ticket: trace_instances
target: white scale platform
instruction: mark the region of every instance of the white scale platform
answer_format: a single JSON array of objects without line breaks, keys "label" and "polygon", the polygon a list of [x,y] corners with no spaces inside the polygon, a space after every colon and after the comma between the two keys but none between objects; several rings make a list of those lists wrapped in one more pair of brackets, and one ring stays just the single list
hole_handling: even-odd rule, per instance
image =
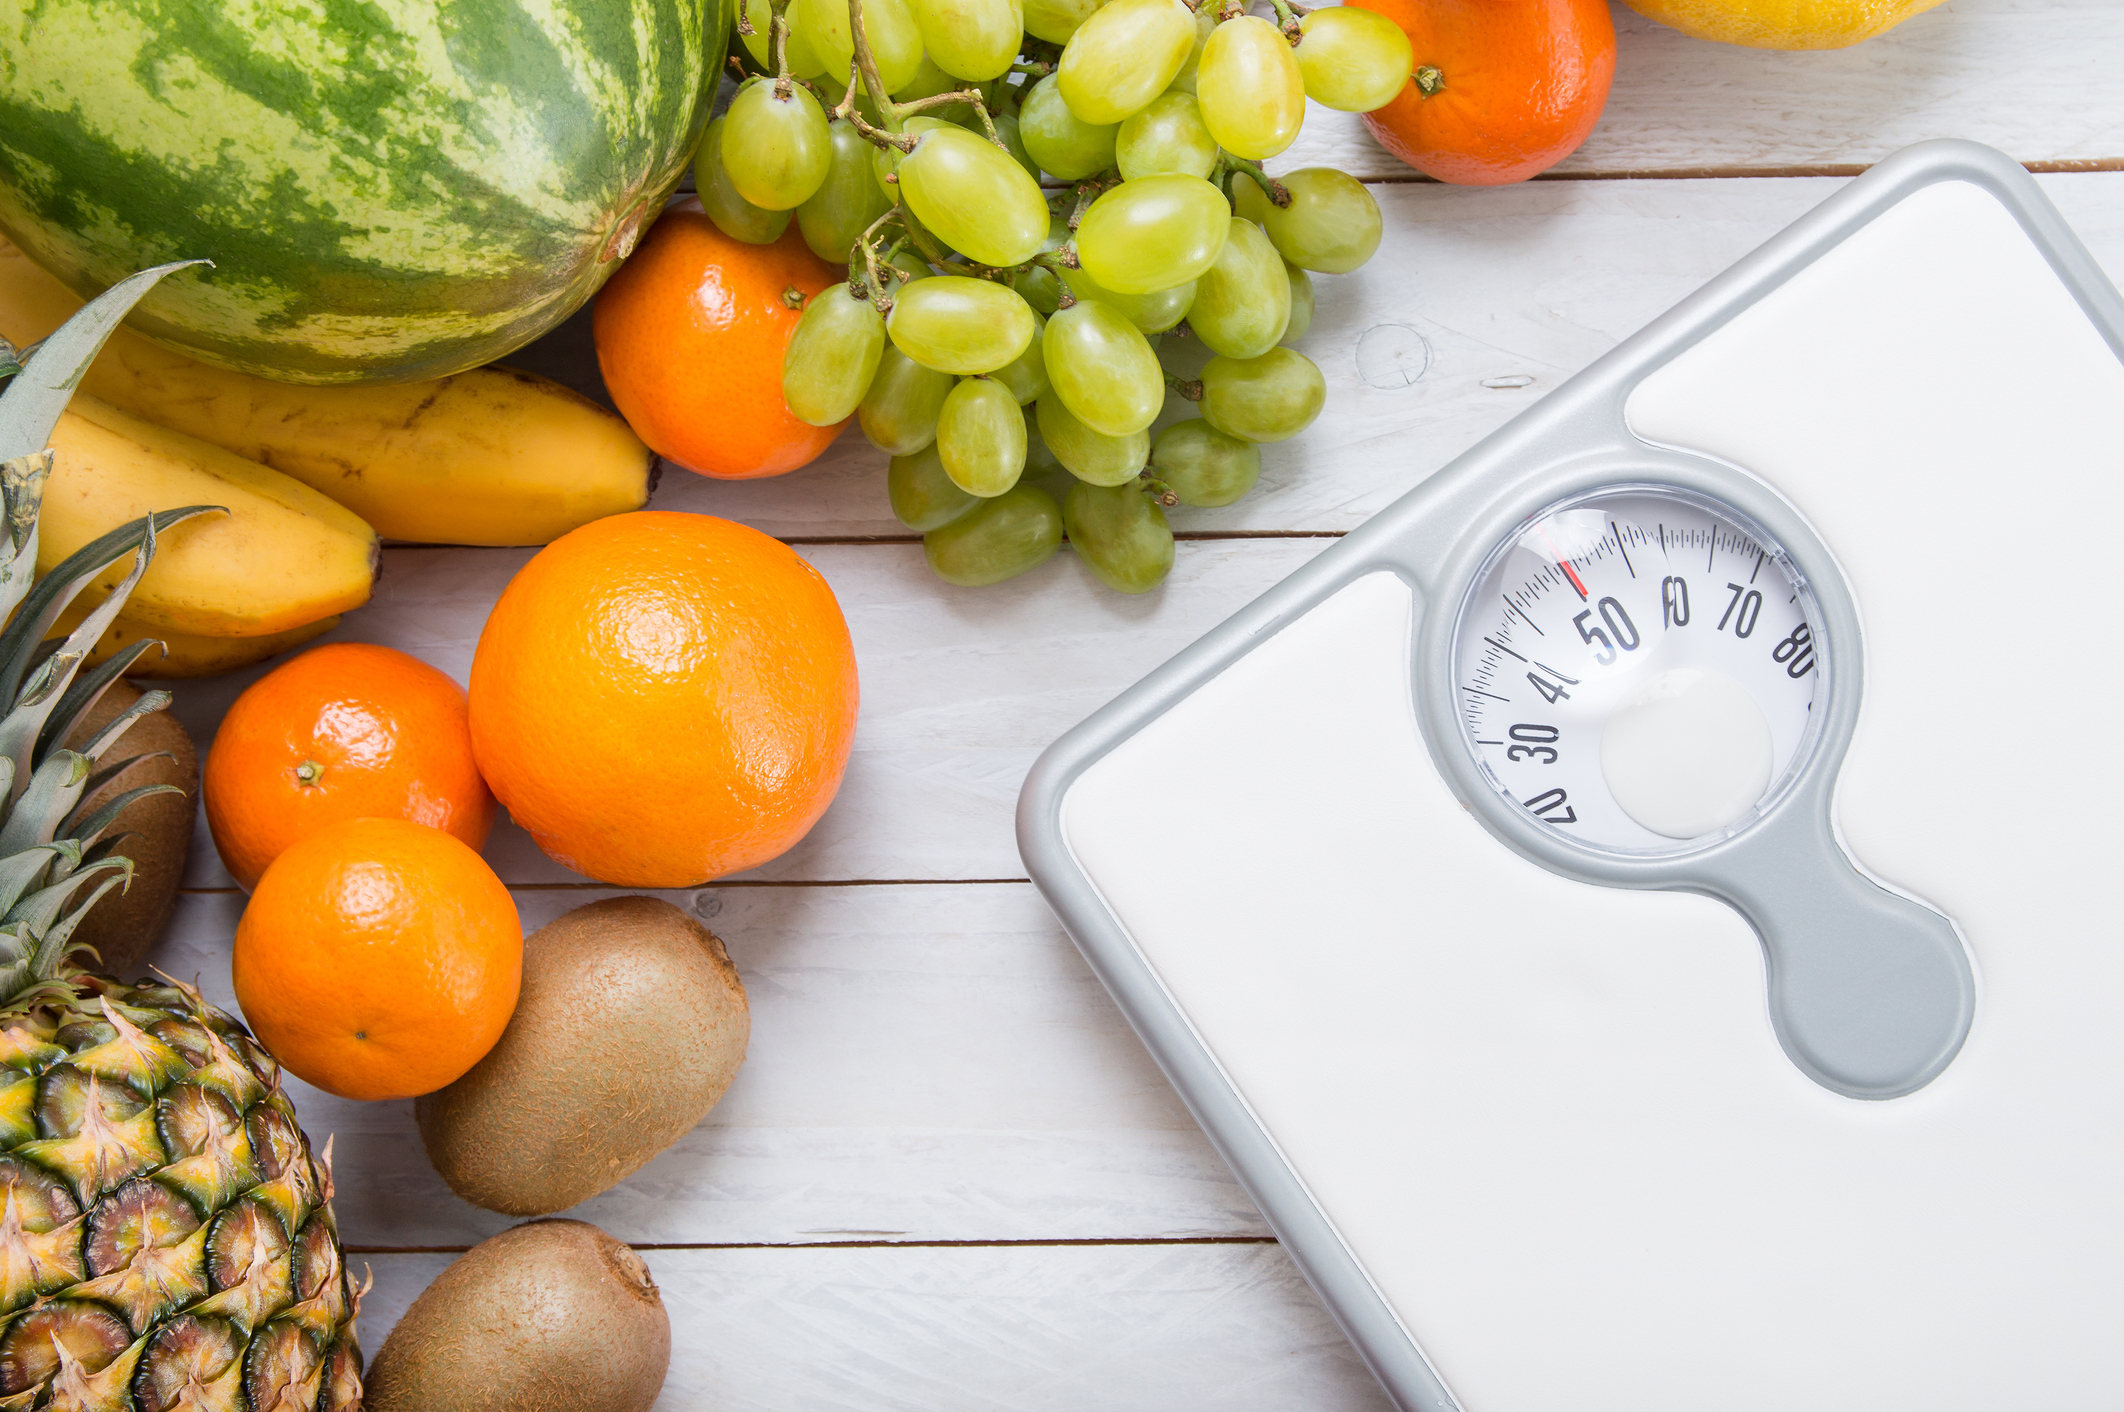
[{"label": "white scale platform", "polygon": [[[1028,783],[1019,830],[1031,873],[1399,1405],[1428,1412],[1860,1412],[2124,1407],[2124,935],[2117,904],[2124,838],[2124,578],[2116,541],[2124,519],[2124,309],[2022,171],[1984,148],[1940,142],[1895,157],[1057,744]],[[1556,454],[1603,400],[1641,442],[1737,467],[1777,490],[1835,556],[1864,629],[1831,655],[1864,675],[1863,703],[1833,791],[1835,834],[1864,873],[1952,918],[1977,976],[1974,1022],[1953,1062],[1917,1091],[1885,1100],[1844,1097],[1801,1072],[1772,1031],[1762,943],[1741,911],[1701,893],[1601,885],[1564,876],[1507,845],[1439,762],[1456,750],[1414,700],[1428,623],[1455,616],[1397,546],[1466,538],[1464,507],[1518,457]]]}]

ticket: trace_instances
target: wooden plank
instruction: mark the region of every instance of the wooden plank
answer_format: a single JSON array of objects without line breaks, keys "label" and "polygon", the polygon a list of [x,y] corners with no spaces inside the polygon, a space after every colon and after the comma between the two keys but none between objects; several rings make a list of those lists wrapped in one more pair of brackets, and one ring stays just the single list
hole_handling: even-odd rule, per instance
[{"label": "wooden plank", "polygon": [[[1328,404],[1318,423],[1294,440],[1263,449],[1263,482],[1239,503],[1217,510],[1177,510],[1172,521],[1182,533],[1341,532],[1353,527],[1839,189],[1839,177],[1645,182],[1541,182],[1490,190],[1414,185],[1375,186],[1386,220],[1386,237],[1371,263],[1350,275],[1317,277],[1318,315],[1299,347],[1323,367]],[[712,481],[668,467],[654,504],[728,516],[788,538],[909,537],[889,513],[881,456],[852,427],[819,462],[789,476],[745,482]],[[2124,172],[2044,176],[2040,183],[2112,272],[2124,272]],[[541,370],[597,391],[585,324],[579,323],[528,353]]]},{"label": "wooden plank", "polygon": [[[988,886],[728,887],[663,895],[701,917],[725,940],[747,986],[753,1029],[746,1064],[708,1120],[633,1177],[574,1212],[631,1242],[730,1244],[1266,1236],[1267,1229],[1029,883]],[[359,1104],[293,1082],[289,1086],[314,1142],[335,1136],[340,1228],[349,1244],[369,1248],[462,1247],[515,1223],[460,1202],[427,1164],[409,1101]],[[233,1010],[226,953],[242,906],[239,893],[188,893],[151,963],[178,977],[197,976],[212,999]],[[526,928],[534,928],[601,893],[537,889],[516,894]]]},{"label": "wooden plank", "polygon": [[[862,706],[851,765],[836,804],[798,847],[750,876],[782,880],[1022,878],[1011,821],[1019,783],[1038,752],[1070,726],[1332,542],[1302,539],[1185,544],[1170,582],[1146,598],[1129,599],[1106,590],[1067,552],[1022,578],[984,590],[955,589],[933,578],[914,544],[803,546],[802,551],[826,576],[848,617],[862,675]],[[372,640],[412,652],[464,682],[487,610],[530,550],[396,549],[388,551],[377,598],[325,639]],[[181,685],[175,709],[205,754],[218,718],[238,693],[268,667]],[[522,831],[505,823],[488,846],[489,860],[509,883],[581,883],[586,880],[545,859]],[[196,832],[188,886],[231,887],[202,824]]]},{"label": "wooden plank", "polygon": [[[1873,40],[1842,50],[1783,53],[1696,40],[1614,3],[1618,45],[1616,80],[1601,120],[1585,144],[1553,169],[1555,175],[1764,171],[1865,165],[1915,141],[1950,135],[1986,142],[2025,162],[2047,165],[2124,160],[2124,135],[2116,124],[2114,65],[2124,52],[2124,8],[2106,0],[1951,0]],[[1375,143],[1359,118],[1311,105],[1299,142],[1271,166],[1333,165],[1365,178],[1408,179],[1416,174]]]},{"label": "wooden plank", "polygon": [[[1222,1412],[1384,1412],[1390,1405],[1279,1248],[1273,1245],[750,1250],[658,1250],[645,1253],[673,1324],[673,1363],[655,1412],[975,1412],[1084,1412],[1169,1412],[1176,1408],[1214,1408]],[[353,1257],[356,1272],[367,1261],[377,1277],[359,1326],[372,1357],[405,1308],[452,1257],[410,1254]]]}]

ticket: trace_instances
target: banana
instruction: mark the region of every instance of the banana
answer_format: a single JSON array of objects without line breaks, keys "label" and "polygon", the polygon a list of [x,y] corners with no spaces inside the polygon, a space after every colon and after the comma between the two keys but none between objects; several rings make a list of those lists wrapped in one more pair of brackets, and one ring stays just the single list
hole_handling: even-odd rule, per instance
[{"label": "banana", "polygon": [[[292,476],[353,510],[390,540],[496,546],[543,544],[595,518],[642,508],[655,482],[656,458],[621,418],[563,386],[527,372],[492,366],[433,381],[357,387],[299,387],[208,367],[121,327],[80,384],[83,390],[134,416],[183,432]],[[17,249],[0,239],[0,335],[20,346],[47,335],[82,305],[78,298]]]},{"label": "banana", "polygon": [[[297,480],[197,439],[132,417],[78,391],[50,439],[57,461],[46,486],[38,542],[38,573],[47,573],[71,553],[106,532],[150,512],[192,505],[222,506],[229,513],[192,518],[161,535],[155,559],[128,601],[128,616],[148,628],[213,637],[259,637],[302,627],[367,602],[380,560],[377,536],[358,516]],[[107,569],[93,586],[107,593],[131,568],[129,559]]]},{"label": "banana", "polygon": [[[99,663],[143,639],[161,641],[164,650],[149,649],[126,672],[127,678],[174,679],[206,677],[251,666],[309,641],[339,625],[341,618],[336,615],[282,632],[253,637],[208,637],[148,626],[121,613],[87,656],[90,664]],[[101,600],[83,602],[92,596],[84,592],[58,619],[48,637],[64,639]]]}]

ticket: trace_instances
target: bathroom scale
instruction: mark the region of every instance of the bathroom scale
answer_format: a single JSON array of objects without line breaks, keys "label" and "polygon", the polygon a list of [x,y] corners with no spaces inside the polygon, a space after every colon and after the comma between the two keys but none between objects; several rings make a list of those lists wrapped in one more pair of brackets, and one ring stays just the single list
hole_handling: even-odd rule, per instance
[{"label": "bathroom scale", "polygon": [[1295,573],[1053,745],[1026,781],[1017,827],[1030,875],[1397,1406],[1422,1412],[1869,1412],[2124,1407],[2124,387],[2124,304],[2024,170],[1988,147],[1933,141],[1889,159]]}]

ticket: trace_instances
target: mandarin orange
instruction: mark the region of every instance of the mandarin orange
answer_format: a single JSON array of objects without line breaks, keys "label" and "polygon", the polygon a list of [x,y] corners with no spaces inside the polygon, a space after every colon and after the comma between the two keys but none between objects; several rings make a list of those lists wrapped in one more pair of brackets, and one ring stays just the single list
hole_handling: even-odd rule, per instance
[{"label": "mandarin orange", "polygon": [[1615,67],[1616,43],[1608,0],[1347,0],[1392,18],[1410,37],[1416,74],[1392,101],[1363,117],[1376,139],[1403,162],[1439,180],[1455,184],[1494,185],[1524,180],[1558,163],[1584,142],[1604,109]]},{"label": "mandarin orange", "polygon": [[361,817],[394,817],[448,831],[476,851],[483,846],[494,820],[496,803],[473,763],[465,691],[445,673],[405,653],[374,644],[341,643],[310,650],[262,677],[236,699],[217,730],[204,770],[205,812],[221,861],[247,891],[286,847],[330,824]]},{"label": "mandarin orange", "polygon": [[826,581],[787,545],[742,525],[704,515],[644,511],[614,516],[577,529],[540,551],[510,582],[483,628],[470,675],[471,733],[478,766],[511,814],[555,861],[596,879],[634,887],[686,887],[765,863],[800,840],[832,801],[846,766],[857,712],[857,669],[846,623]]},{"label": "mandarin orange", "polygon": [[299,1078],[337,1095],[364,1100],[418,1096],[442,1088],[470,1070],[499,1040],[517,1004],[522,966],[522,927],[510,893],[476,852],[449,833],[399,819],[358,819],[333,824],[285,848],[260,879],[237,928],[231,959],[233,984],[246,1021],[270,1050]]},{"label": "mandarin orange", "polygon": [[598,296],[591,320],[599,365],[613,403],[639,436],[662,457],[708,477],[742,479],[778,475],[816,460],[846,423],[812,427],[791,414],[780,391],[784,355],[807,298],[846,276],[811,253],[795,224],[774,244],[752,245],[719,232],[695,199],[667,211]]}]

